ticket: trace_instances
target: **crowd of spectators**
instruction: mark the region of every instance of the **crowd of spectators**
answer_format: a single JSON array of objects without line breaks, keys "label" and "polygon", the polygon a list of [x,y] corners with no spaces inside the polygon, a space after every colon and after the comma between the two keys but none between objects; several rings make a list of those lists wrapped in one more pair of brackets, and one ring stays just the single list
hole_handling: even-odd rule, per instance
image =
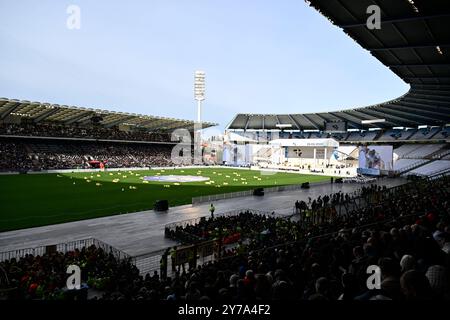
[{"label": "crowd of spectators", "polygon": [[27,171],[33,169],[33,165],[28,154],[23,146],[19,144],[0,140],[0,171],[12,171],[23,170]]},{"label": "crowd of spectators", "polygon": [[26,141],[17,139],[17,141],[5,140],[0,140],[0,171],[34,171],[58,169],[70,169],[91,168],[100,162],[104,163],[105,167],[116,168],[166,166],[172,165],[171,157],[172,145],[156,144],[143,144],[135,143],[131,144],[100,142],[62,141],[60,142],[40,140]]},{"label": "crowd of spectators", "polygon": [[379,201],[388,196],[387,191],[387,187],[374,184],[363,187],[351,193],[344,193],[340,191],[335,193],[322,195],[315,199],[308,198],[308,201],[298,200],[294,203],[295,213],[299,214],[300,222],[311,223],[321,222],[327,219],[334,219],[338,213],[343,214],[347,214],[350,209],[361,205],[361,202],[368,204]]},{"label": "crowd of spectators", "polygon": [[270,234],[275,231],[276,225],[283,221],[273,216],[258,214],[254,214],[250,212],[242,212],[237,215],[225,216],[218,216],[213,219],[207,219],[204,217],[195,225],[178,226],[172,229],[167,226],[165,230],[165,236],[174,240],[187,244],[211,240],[216,240],[221,238],[226,245],[228,239],[233,239],[237,240],[241,239],[241,235],[245,235],[251,238],[255,238],[262,234]]},{"label": "crowd of spectators", "polygon": [[[64,253],[56,252],[39,256],[34,256],[30,254],[18,259],[13,258],[0,263],[0,273],[4,272],[8,276],[3,279],[2,285],[7,287],[6,293],[8,299],[40,299],[49,300],[88,299],[88,288],[95,290],[101,290],[105,295],[117,291],[126,293],[128,288],[139,275],[139,270],[133,265],[129,259],[118,260],[112,253],[108,253],[101,248],[91,246]],[[68,276],[66,268],[70,265],[77,265],[82,269],[81,276],[82,285],[78,292],[70,291],[66,286]]]},{"label": "crowd of spectators", "polygon": [[[168,232],[169,236],[184,242],[192,235],[203,240],[221,238],[240,232],[238,243],[233,249],[224,249],[220,262],[205,265],[176,276],[174,282],[181,284],[179,288],[173,288],[173,283],[165,289],[172,293],[166,297],[162,290],[160,298],[192,299],[250,301],[270,299],[341,300],[411,300],[450,299],[449,265],[450,261],[450,181],[448,177],[439,180],[415,182],[390,191],[376,186],[365,187],[359,194],[367,199],[367,206],[354,210],[348,214],[315,223],[304,223],[271,216],[257,217],[251,213],[242,213],[235,217],[218,217]],[[369,290],[366,283],[368,278],[367,269],[371,265],[379,266],[381,273],[381,284],[379,289]],[[346,195],[338,194],[330,196],[329,202],[339,203],[346,200]]]},{"label": "crowd of spectators", "polygon": [[[91,248],[74,255],[84,257],[77,260],[84,271],[83,285],[101,290],[103,299],[228,301],[249,302],[271,299],[276,300],[427,300],[431,299],[450,300],[449,282],[450,226],[450,181],[448,177],[429,181],[418,181],[399,187],[394,190],[373,189],[368,191],[371,201],[370,205],[355,210],[347,215],[337,216],[333,221],[327,220],[307,224],[273,215],[263,216],[246,211],[236,216],[224,216],[201,220],[197,225],[176,232],[173,236],[186,236],[181,231],[206,239],[224,240],[226,235],[238,232],[237,245],[231,248],[223,248],[221,258],[211,262],[176,271],[172,274],[160,276],[156,271],[153,275],[140,276],[136,268],[129,262],[121,262]],[[57,282],[58,275],[71,260],[74,254],[54,254],[53,256],[29,257],[0,264],[19,289],[9,292],[21,298],[53,298],[51,292],[62,290],[63,282]],[[367,268],[372,265],[379,266],[381,274],[380,288],[371,289],[367,288]]]},{"label": "crowd of spectators", "polygon": [[15,124],[13,123],[0,123],[0,135],[32,136],[37,137],[60,137],[77,138],[96,139],[117,140],[140,141],[171,142],[171,135],[166,133],[152,132],[145,130],[124,131],[116,127],[107,128],[93,125],[84,127],[79,127],[75,125],[65,126],[61,124],[51,123],[30,123]]}]

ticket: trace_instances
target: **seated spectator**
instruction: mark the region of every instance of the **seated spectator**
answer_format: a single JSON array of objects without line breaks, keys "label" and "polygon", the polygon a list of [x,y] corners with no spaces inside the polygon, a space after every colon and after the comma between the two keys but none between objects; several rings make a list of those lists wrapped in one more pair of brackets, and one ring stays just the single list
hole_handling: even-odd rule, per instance
[{"label": "seated spectator", "polygon": [[432,296],[430,284],[426,276],[418,271],[410,270],[403,274],[400,280],[402,290],[405,296],[406,300],[430,300]]}]

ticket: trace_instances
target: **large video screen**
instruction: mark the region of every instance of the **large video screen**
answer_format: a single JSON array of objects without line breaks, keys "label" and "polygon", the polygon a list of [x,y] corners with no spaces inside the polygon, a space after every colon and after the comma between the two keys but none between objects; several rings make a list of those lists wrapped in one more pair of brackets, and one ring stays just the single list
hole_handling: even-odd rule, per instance
[{"label": "large video screen", "polygon": [[393,146],[376,146],[363,146],[359,147],[359,172],[364,174],[379,175],[381,170],[393,170]]}]

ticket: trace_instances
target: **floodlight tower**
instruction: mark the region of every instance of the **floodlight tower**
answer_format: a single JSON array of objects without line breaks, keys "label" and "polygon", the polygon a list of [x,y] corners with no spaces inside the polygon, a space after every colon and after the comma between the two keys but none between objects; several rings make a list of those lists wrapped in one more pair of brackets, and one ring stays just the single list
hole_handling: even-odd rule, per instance
[{"label": "floodlight tower", "polygon": [[203,100],[205,100],[205,72],[203,71],[198,71],[195,71],[194,88],[194,96],[196,101],[197,99],[197,119],[198,125],[202,126],[201,125],[201,105]]},{"label": "floodlight tower", "polygon": [[195,70],[194,87],[194,97],[197,102],[197,121],[194,125],[194,164],[203,164],[202,143],[202,137],[201,108],[202,101],[205,99],[205,71]]}]

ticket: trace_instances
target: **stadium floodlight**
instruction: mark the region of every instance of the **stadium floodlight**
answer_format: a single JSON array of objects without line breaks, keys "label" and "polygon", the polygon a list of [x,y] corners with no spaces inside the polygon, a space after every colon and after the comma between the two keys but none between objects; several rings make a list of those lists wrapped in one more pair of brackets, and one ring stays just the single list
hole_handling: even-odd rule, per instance
[{"label": "stadium floodlight", "polygon": [[379,123],[387,121],[384,119],[372,119],[370,120],[361,120],[361,123],[364,124],[368,124]]},{"label": "stadium floodlight", "polygon": [[197,70],[196,72],[195,70],[194,89],[194,96],[196,101],[197,99],[197,118],[199,124],[201,121],[201,102],[206,99],[205,98],[205,72],[203,71]]}]

